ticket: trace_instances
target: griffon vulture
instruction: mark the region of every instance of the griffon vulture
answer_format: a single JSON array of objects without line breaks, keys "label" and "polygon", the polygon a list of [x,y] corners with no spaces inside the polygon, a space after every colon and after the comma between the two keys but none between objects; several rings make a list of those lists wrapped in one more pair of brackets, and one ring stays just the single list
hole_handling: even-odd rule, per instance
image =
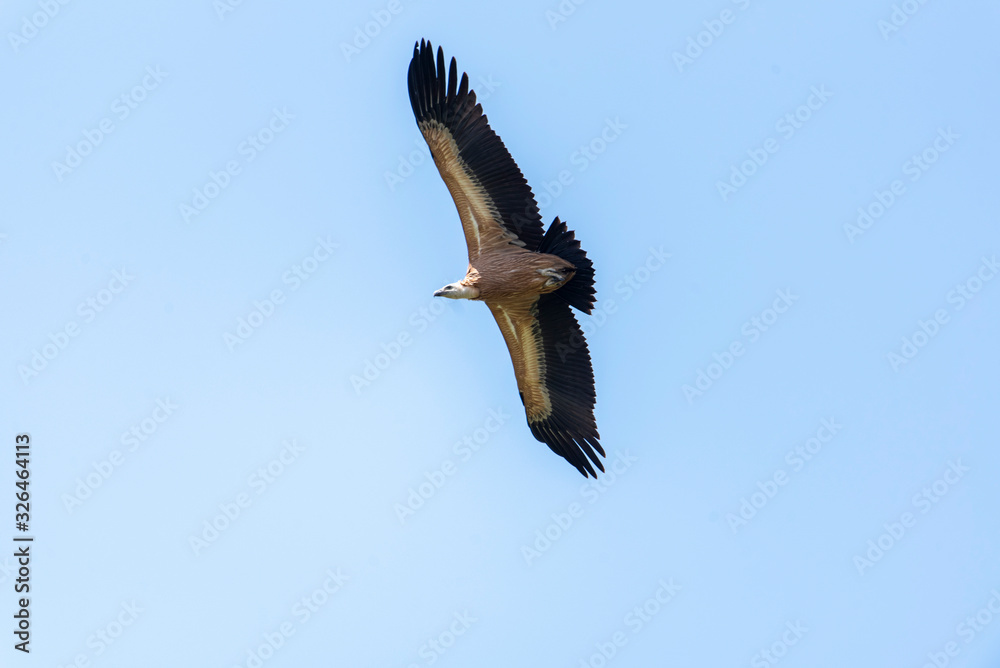
[{"label": "griffon vulture", "polygon": [[593,412],[596,396],[589,349],[570,306],[590,315],[595,300],[594,267],[572,232],[557,217],[545,232],[533,193],[500,138],[491,129],[464,72],[459,83],[455,58],[446,72],[443,50],[439,47],[435,58],[431,43],[423,40],[415,47],[408,71],[408,91],[416,121],[458,210],[467,243],[469,263],[465,278],[435,291],[434,296],[485,301],[500,328],[512,359],[517,385],[532,434],[585,475],[596,476],[595,468],[605,471],[599,456],[604,456]]}]

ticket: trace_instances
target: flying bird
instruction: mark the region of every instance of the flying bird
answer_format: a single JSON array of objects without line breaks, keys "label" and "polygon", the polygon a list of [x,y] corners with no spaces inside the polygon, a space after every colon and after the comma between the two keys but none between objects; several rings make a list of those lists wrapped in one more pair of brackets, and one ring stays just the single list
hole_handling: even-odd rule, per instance
[{"label": "flying bird", "polygon": [[464,72],[459,80],[455,58],[446,71],[443,50],[439,47],[435,58],[431,42],[422,40],[415,47],[408,71],[409,97],[418,126],[458,210],[467,243],[469,264],[465,278],[435,291],[433,296],[484,301],[500,327],[512,361],[518,388],[532,435],[574,466],[582,475],[596,477],[595,468],[605,471],[594,412],[596,393],[589,349],[571,307],[590,315],[595,301],[594,268],[574,234],[557,216],[546,232],[531,189],[498,135],[491,129]]}]

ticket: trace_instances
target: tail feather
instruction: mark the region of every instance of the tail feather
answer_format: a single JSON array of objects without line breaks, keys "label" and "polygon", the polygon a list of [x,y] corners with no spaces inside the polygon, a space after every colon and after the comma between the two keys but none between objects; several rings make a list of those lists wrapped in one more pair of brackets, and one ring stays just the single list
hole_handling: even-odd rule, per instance
[{"label": "tail feather", "polygon": [[538,252],[555,255],[573,264],[576,268],[576,273],[567,283],[552,294],[560,297],[571,306],[589,315],[596,300],[596,291],[594,285],[594,271],[592,262],[581,247],[573,231],[569,230],[566,225],[557,216],[548,229],[537,250]]}]

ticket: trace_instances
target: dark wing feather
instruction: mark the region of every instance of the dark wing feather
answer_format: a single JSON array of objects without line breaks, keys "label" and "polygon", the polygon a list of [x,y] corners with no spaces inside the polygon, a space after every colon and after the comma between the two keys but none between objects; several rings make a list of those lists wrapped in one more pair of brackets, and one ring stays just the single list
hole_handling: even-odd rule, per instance
[{"label": "dark wing feather", "polygon": [[596,401],[595,383],[589,350],[582,331],[571,310],[569,304],[554,293],[540,295],[532,312],[538,322],[544,366],[541,382],[548,391],[551,410],[547,416],[537,416],[534,421],[529,417],[528,423],[533,435],[576,467],[584,476],[596,474],[591,462],[603,472],[605,468],[597,455],[606,456],[600,443],[594,412]]},{"label": "dark wing feather", "polygon": [[[408,72],[408,85],[410,101],[417,123],[428,142],[437,165],[451,192],[462,217],[472,258],[478,233],[471,232],[465,208],[470,202],[478,213],[476,204],[482,204],[503,229],[501,234],[493,235],[504,243],[511,239],[518,240],[527,250],[536,250],[543,239],[543,227],[536,201],[524,177],[500,138],[492,131],[474,92],[468,88],[468,75],[463,73],[459,84],[456,60],[451,58],[450,70],[446,71],[443,51],[439,46],[436,59],[430,42],[422,40],[415,48]],[[457,156],[450,155],[450,139],[457,148]],[[462,169],[463,175],[451,173],[454,169]],[[441,126],[446,136],[442,137]]]}]

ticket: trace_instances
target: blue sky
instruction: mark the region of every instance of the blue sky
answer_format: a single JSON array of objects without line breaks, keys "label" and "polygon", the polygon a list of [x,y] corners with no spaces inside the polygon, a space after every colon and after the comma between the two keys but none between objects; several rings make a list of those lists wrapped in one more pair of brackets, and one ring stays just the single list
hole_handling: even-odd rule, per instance
[{"label": "blue sky", "polygon": [[[0,249],[5,325],[0,331],[6,489],[13,490],[15,434],[31,435],[31,654],[13,649],[14,558],[0,557],[5,666],[651,666],[994,666],[1000,656],[1000,457],[997,453],[1000,310],[996,185],[1000,9],[985,1],[808,4],[751,0],[682,3],[512,2],[489,6],[407,0],[355,4],[190,2],[146,6],[14,0],[2,11],[4,104]],[[467,252],[454,205],[427,155],[408,104],[405,75],[414,42],[424,36],[456,58],[540,201],[544,220],[566,219],[597,266],[598,307],[584,323],[597,376],[597,415],[610,473],[590,484],[529,434],[500,332],[482,304],[434,300],[432,291],[464,275]],[[6,495],[4,542],[13,535],[13,493]]]}]

